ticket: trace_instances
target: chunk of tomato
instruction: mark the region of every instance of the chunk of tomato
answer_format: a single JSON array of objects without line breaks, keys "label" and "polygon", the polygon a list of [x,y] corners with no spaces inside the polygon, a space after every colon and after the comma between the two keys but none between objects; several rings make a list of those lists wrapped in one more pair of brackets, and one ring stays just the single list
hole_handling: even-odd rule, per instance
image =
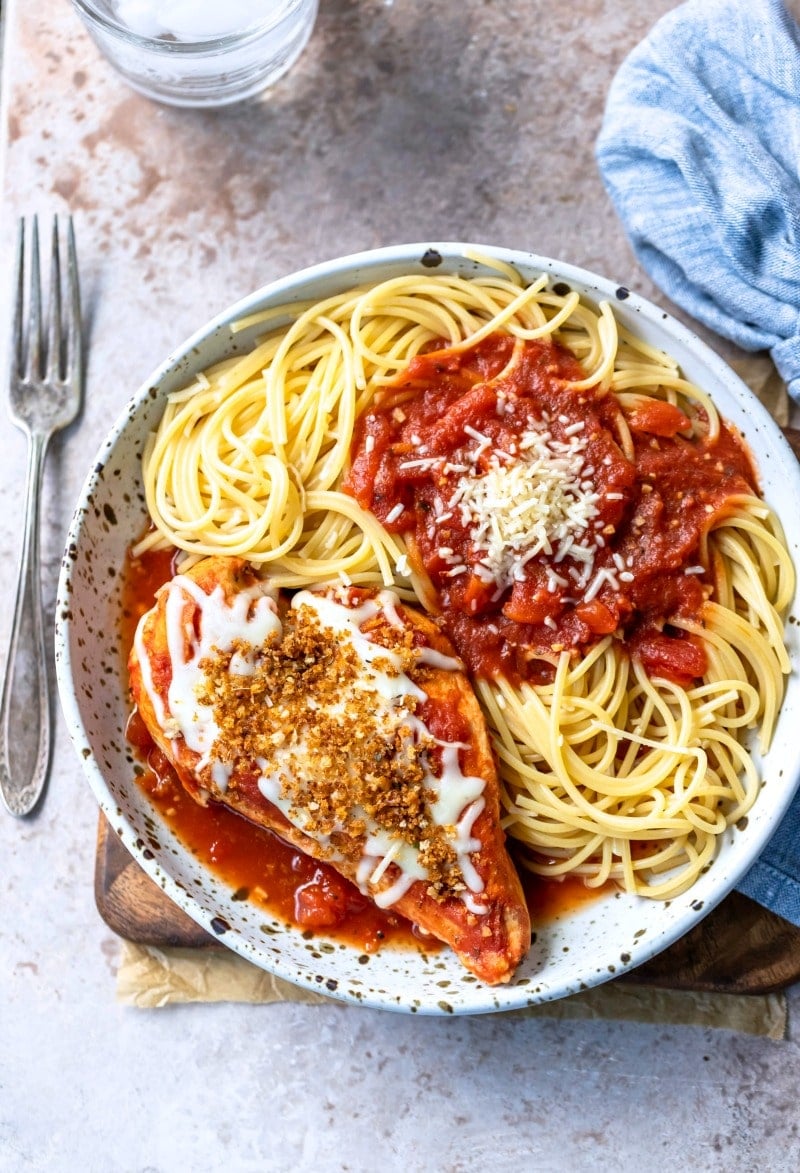
[{"label": "chunk of tomato", "polygon": [[600,635],[612,634],[618,626],[617,616],[602,602],[598,598],[588,602],[580,603],[576,608],[576,614],[587,626],[592,633]]},{"label": "chunk of tomato", "polygon": [[633,432],[640,432],[666,438],[673,437],[677,434],[688,430],[692,423],[681,410],[671,403],[653,399],[644,401],[625,413],[627,423]]},{"label": "chunk of tomato", "polygon": [[345,919],[348,909],[348,894],[347,889],[334,873],[316,867],[313,877],[295,890],[294,909],[296,922],[303,927],[316,928],[333,926],[339,924]]},{"label": "chunk of tomato", "polygon": [[503,614],[509,619],[517,623],[534,624],[542,624],[549,616],[554,618],[560,614],[562,606],[558,595],[530,582],[522,581],[514,584],[510,597],[503,607]]},{"label": "chunk of tomato", "polygon": [[669,636],[662,633],[642,634],[634,640],[635,650],[649,676],[661,676],[684,686],[703,676],[707,667],[707,657],[702,645],[692,637],[682,638]]}]

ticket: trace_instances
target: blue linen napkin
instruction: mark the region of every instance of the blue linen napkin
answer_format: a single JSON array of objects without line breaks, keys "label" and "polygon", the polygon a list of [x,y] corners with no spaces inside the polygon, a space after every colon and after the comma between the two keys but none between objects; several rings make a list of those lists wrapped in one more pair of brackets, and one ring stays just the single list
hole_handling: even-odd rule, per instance
[{"label": "blue linen napkin", "polygon": [[[662,19],[624,62],[611,86],[596,152],[600,173],[642,266],[668,296],[700,322],[749,351],[768,350],[792,397],[800,402],[800,28],[779,0],[689,0]],[[740,884],[739,891],[800,926],[800,795],[764,852]]]},{"label": "blue linen napkin", "polygon": [[647,38],[629,55],[612,83],[596,151],[600,172],[641,264],[671,299],[704,324],[748,351],[769,350],[791,396],[800,401],[800,28],[779,0],[690,0],[659,20]]}]

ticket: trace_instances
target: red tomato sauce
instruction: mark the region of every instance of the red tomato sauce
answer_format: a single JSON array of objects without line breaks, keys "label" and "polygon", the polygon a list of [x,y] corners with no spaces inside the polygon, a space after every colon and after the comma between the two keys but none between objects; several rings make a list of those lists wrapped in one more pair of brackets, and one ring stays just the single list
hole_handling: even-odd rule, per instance
[{"label": "red tomato sauce", "polygon": [[[712,585],[698,565],[702,537],[727,513],[732,496],[755,493],[755,474],[742,442],[724,424],[714,443],[704,435],[704,414],[693,423],[671,403],[642,399],[624,416],[616,397],[601,390],[575,388],[585,374],[573,354],[552,341],[530,340],[516,347],[513,337],[497,333],[464,350],[434,352],[414,358],[401,377],[358,422],[352,449],[352,461],[345,488],[391,532],[405,535],[412,558],[428,575],[435,590],[444,628],[473,674],[536,682],[552,678],[552,664],[563,649],[586,650],[606,634],[616,633],[650,673],[687,685],[706,671],[706,656],[700,643],[669,625],[676,617],[699,618]],[[542,550],[514,571],[514,582],[503,585],[481,570],[486,550],[476,544],[470,517],[456,506],[465,470],[470,478],[484,477],[500,462],[511,465],[532,433],[546,433],[552,453],[560,453],[578,435],[581,441],[580,485],[593,493],[595,510],[582,541],[591,549],[591,580],[575,585],[586,560],[560,550]],[[632,438],[633,460],[624,455],[621,440],[626,424]]]}]

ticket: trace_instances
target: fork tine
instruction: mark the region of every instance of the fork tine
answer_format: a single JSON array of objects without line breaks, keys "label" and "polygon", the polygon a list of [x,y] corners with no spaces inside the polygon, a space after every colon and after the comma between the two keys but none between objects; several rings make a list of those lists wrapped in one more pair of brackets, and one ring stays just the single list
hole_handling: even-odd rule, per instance
[{"label": "fork tine", "polygon": [[39,250],[38,217],[34,214],[32,221],[30,262],[29,318],[25,375],[26,379],[33,379],[41,377],[41,362],[42,340],[41,323],[42,319]]},{"label": "fork tine", "polygon": [[25,218],[20,218],[18,228],[15,270],[15,300],[13,316],[12,337],[13,369],[11,373],[12,379],[18,379],[22,377],[25,359],[23,333],[24,307],[24,260],[25,238]]},{"label": "fork tine", "polygon": [[61,279],[59,247],[58,217],[54,215],[52,230],[50,283],[48,313],[47,362],[46,378],[50,381],[59,381],[61,374],[62,337],[61,328]]},{"label": "fork tine", "polygon": [[67,355],[65,378],[74,386],[81,387],[83,379],[83,335],[80,296],[79,278],[73,219],[69,215],[67,223],[67,280],[68,292],[67,315],[68,320]]}]

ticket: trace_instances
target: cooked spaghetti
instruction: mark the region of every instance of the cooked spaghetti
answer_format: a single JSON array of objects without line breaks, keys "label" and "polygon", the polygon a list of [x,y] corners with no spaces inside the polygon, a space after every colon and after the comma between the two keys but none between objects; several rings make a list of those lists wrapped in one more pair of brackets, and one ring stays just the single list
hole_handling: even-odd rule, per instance
[{"label": "cooked spaghetti", "polygon": [[409,275],[241,322],[269,332],[251,351],[208,370],[171,398],[143,460],[147,505],[155,528],[139,547],[168,542],[191,555],[222,553],[244,556],[280,587],[298,588],[329,581],[392,587],[435,613],[459,650],[491,727],[503,781],[504,822],[524,866],[545,876],[582,875],[590,886],[617,880],[629,892],[665,898],[685,890],[712,861],[721,832],[747,814],[761,782],[748,746],[757,729],[761,751],[769,745],[789,666],[781,618],[794,592],[794,574],[777,518],[760,497],[748,453],[704,392],[685,381],[672,360],[622,329],[607,303],[596,309],[544,277],[527,286],[512,268],[489,261],[495,270],[484,276]]}]

